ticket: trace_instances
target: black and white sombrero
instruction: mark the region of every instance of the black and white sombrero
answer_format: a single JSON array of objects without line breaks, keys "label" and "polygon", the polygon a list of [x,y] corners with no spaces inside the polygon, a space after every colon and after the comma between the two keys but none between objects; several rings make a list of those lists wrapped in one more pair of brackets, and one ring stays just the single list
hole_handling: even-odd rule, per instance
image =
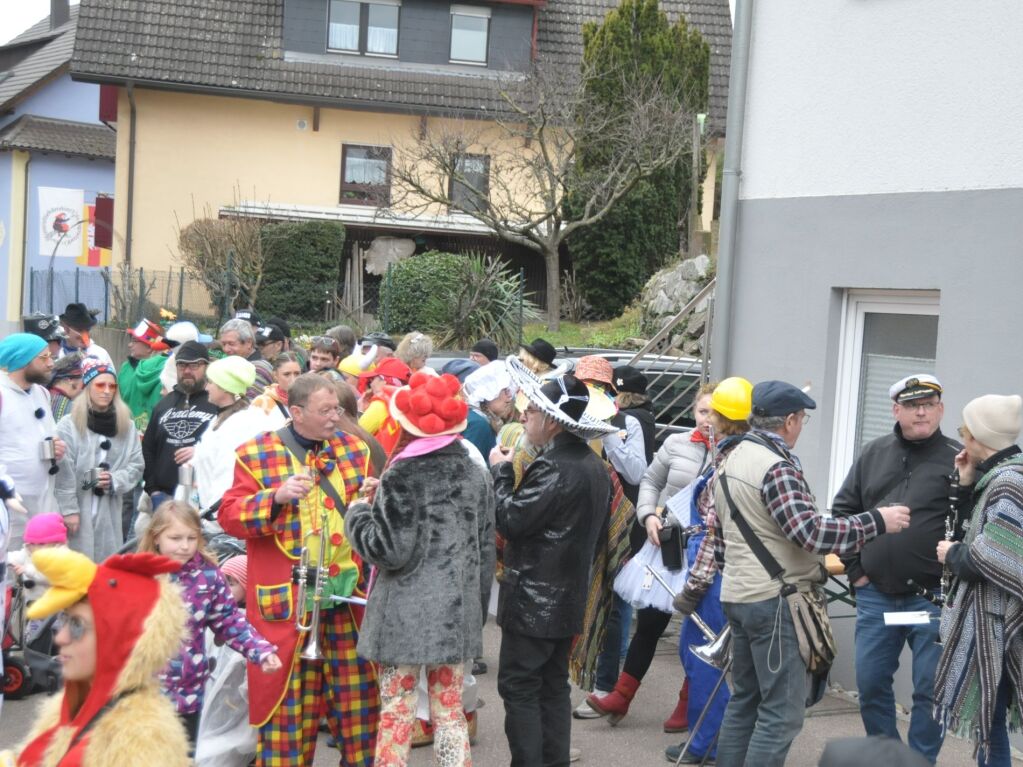
[{"label": "black and white sombrero", "polygon": [[[588,416],[583,411],[590,396],[580,394],[570,395],[563,376],[542,381],[515,356],[509,356],[506,360],[507,369],[513,381],[528,401],[562,426],[567,431],[587,441],[618,431],[616,427]],[[575,419],[563,409],[562,405],[573,404],[577,400],[580,406],[570,408],[570,410],[578,409],[581,414]]]}]

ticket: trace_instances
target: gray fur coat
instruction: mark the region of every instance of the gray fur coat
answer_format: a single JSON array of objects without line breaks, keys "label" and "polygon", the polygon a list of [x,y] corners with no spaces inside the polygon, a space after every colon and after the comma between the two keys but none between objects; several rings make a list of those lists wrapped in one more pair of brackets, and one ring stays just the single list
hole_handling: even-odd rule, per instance
[{"label": "gray fur coat", "polygon": [[345,528],[353,549],[366,561],[379,567],[360,632],[358,651],[362,657],[388,665],[451,664],[471,659],[482,654],[482,627],[495,565],[494,519],[495,497],[489,473],[471,458],[465,448],[456,442],[427,455],[396,461],[383,473],[372,507],[364,502],[353,504],[346,513]]}]

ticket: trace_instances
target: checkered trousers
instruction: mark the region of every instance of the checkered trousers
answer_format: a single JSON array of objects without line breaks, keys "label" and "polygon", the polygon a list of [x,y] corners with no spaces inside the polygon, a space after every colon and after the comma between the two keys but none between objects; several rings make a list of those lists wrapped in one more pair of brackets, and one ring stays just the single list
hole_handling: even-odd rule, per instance
[{"label": "checkered trousers", "polygon": [[[283,699],[271,719],[258,730],[257,767],[304,767],[313,763],[320,716],[326,714],[331,733],[341,745],[340,767],[372,767],[379,712],[379,699],[375,668],[356,654],[357,629],[349,607],[341,606],[321,612],[321,652],[326,656],[324,661],[306,661],[296,656],[294,669]],[[306,642],[299,641],[300,653]]]}]

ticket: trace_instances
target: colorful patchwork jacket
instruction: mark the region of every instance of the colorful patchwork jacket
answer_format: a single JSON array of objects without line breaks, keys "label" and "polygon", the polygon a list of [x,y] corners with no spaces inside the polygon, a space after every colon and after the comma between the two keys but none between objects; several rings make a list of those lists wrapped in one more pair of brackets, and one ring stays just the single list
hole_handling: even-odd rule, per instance
[{"label": "colorful patchwork jacket", "polygon": [[202,709],[204,688],[210,672],[205,643],[206,628],[210,628],[216,637],[241,654],[252,664],[258,664],[276,649],[255,632],[237,605],[223,576],[217,567],[197,553],[171,578],[180,584],[189,615],[187,638],[181,651],[160,674],[161,685],[172,700],[178,713],[194,713]]},{"label": "colorful patchwork jacket", "polygon": [[[360,561],[354,556],[344,532],[343,519],[334,502],[320,485],[329,481],[345,505],[356,494],[369,470],[370,453],[363,441],[340,432],[325,443],[314,459],[310,453],[304,466],[273,432],[262,434],[238,448],[233,487],[224,495],[217,519],[225,531],[248,542],[247,618],[268,641],[276,645],[284,667],[278,672],[264,675],[258,667],[249,667],[250,722],[258,727],[270,718],[284,696],[296,653],[302,650],[296,626],[296,587],[292,585],[292,566],[298,563],[304,542],[310,549],[310,564],[316,566],[322,514],[326,509],[328,547],[324,560],[330,575],[328,591],[339,596],[361,595]],[[302,470],[318,478],[314,490],[300,502],[276,506],[273,501],[275,491],[286,479]],[[324,609],[351,609],[345,606],[332,607],[328,600]]]}]

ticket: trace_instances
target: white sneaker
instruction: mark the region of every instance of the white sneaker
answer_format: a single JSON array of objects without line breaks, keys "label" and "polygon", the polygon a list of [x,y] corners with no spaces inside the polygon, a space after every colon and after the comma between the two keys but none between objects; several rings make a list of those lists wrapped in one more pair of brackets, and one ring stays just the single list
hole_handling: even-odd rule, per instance
[{"label": "white sneaker", "polygon": [[581,749],[577,748],[571,747],[569,751],[569,762],[576,762],[580,760],[581,756]]},{"label": "white sneaker", "polygon": [[[602,715],[590,707],[585,697],[581,704],[574,709],[572,713],[573,718],[585,720],[601,718]],[[609,694],[609,691],[595,690],[596,696],[603,696]]]}]

